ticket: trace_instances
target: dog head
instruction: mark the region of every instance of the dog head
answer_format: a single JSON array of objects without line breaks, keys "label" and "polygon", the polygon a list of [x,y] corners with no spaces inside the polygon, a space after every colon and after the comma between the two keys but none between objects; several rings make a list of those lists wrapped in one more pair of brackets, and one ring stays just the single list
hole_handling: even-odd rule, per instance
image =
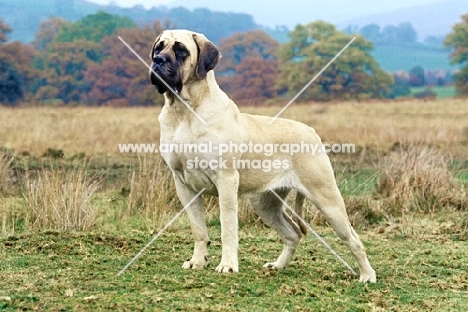
[{"label": "dog head", "polygon": [[149,74],[152,83],[161,94],[169,90],[167,86],[171,87],[175,92],[180,92],[185,84],[189,81],[206,79],[207,72],[215,68],[221,56],[219,50],[204,35],[186,30],[167,30],[157,37],[153,45],[150,55],[152,62]]}]

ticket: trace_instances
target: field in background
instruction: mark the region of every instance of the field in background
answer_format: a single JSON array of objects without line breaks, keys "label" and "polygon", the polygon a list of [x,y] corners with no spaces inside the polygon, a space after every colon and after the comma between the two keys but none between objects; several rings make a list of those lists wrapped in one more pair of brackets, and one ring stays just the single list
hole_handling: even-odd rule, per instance
[{"label": "field in background", "polygon": [[[184,215],[119,279],[115,275],[181,207],[176,197],[171,174],[158,155],[119,154],[118,143],[159,143],[158,115],[161,108],[0,108],[0,309],[105,310],[113,309],[204,310],[294,310],[416,310],[467,311],[468,271],[466,266],[468,230],[468,207],[466,193],[468,182],[468,101],[445,99],[433,101],[409,101],[292,105],[281,117],[299,120],[315,128],[325,143],[355,143],[356,154],[330,155],[339,186],[344,196],[351,222],[361,235],[378,275],[378,284],[362,285],[311,236],[304,238],[290,267],[280,272],[264,271],[261,266],[278,255],[282,246],[275,233],[263,226],[251,209],[247,199],[240,202],[240,273],[233,276],[219,276],[213,270],[220,258],[220,244],[217,199],[206,197],[212,256],[209,269],[200,272],[182,271],[181,264],[191,254],[192,240],[187,219]],[[306,218],[352,266],[357,267],[349,253],[309,202]],[[274,116],[282,107],[273,106],[258,108],[250,107],[240,108],[243,112]]]},{"label": "field in background", "polygon": [[[303,105],[295,104],[289,107],[281,116],[303,122],[315,128],[325,142],[352,143],[361,147],[374,147],[381,150],[387,149],[397,142],[412,142],[433,143],[452,150],[463,149],[463,144],[468,138],[468,109],[466,100],[443,99],[436,101],[403,100],[394,102],[356,102]],[[63,150],[67,158],[79,153],[83,153],[88,156],[104,155],[109,156],[120,156],[117,143],[159,143],[159,130],[158,117],[160,108],[59,108],[47,107],[19,108],[13,109],[0,107],[0,146],[13,150],[17,154],[27,153],[33,156],[41,156],[50,148]],[[254,114],[274,116],[279,112],[281,106],[269,107],[242,107],[240,111]]]},{"label": "field in background", "polygon": [[[446,99],[453,98],[457,96],[457,92],[454,86],[437,86],[435,87],[430,87],[429,89],[435,93],[437,98],[442,99]],[[410,96],[413,96],[426,90],[429,87],[414,87],[410,89]]]}]

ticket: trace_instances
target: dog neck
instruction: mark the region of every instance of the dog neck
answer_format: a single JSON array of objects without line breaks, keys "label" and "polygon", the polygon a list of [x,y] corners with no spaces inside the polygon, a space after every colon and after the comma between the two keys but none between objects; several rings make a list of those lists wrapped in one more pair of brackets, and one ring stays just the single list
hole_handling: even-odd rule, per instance
[{"label": "dog neck", "polygon": [[227,97],[227,96],[219,87],[216,81],[214,71],[212,70],[207,73],[206,79],[191,79],[187,81],[182,89],[179,93],[179,95],[185,103],[183,103],[177,96],[170,91],[166,91],[165,95],[166,100],[164,104],[175,109],[182,107],[186,109],[185,104],[189,105],[195,110],[205,102],[211,99],[217,99]]}]

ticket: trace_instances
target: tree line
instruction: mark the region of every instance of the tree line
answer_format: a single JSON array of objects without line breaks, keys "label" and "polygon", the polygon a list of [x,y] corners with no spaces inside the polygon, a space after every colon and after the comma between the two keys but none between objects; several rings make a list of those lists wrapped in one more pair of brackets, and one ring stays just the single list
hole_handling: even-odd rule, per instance
[{"label": "tree line", "polygon": [[350,26],[344,32],[353,33],[360,33],[369,40],[371,40],[374,44],[379,45],[386,44],[390,45],[401,44],[415,44],[418,39],[418,35],[416,31],[413,27],[410,22],[405,22],[398,25],[388,25],[382,28],[376,24],[372,24],[366,25],[360,29]]},{"label": "tree line", "polygon": [[34,5],[30,5],[31,0],[16,0],[12,1],[0,1],[0,13],[15,31],[10,37],[25,43],[32,41],[41,21],[46,19],[51,15],[71,21],[77,21],[89,14],[94,14],[101,8],[111,14],[129,17],[139,25],[145,24],[152,24],[155,19],[164,20],[170,20],[178,28],[191,29],[206,34],[212,41],[217,42],[221,38],[227,37],[238,31],[246,31],[258,28],[252,16],[243,13],[223,12],[212,11],[204,8],[198,8],[191,10],[181,7],[170,8],[163,6],[159,6],[146,9],[141,5],[123,8],[113,3],[104,6],[89,2],[74,0],[52,0],[34,1]]},{"label": "tree line", "polygon": [[[173,28],[172,23],[156,20],[151,24],[137,25],[129,18],[100,11],[73,22],[55,17],[42,21],[32,43],[8,42],[8,34],[13,30],[0,20],[0,103],[14,105],[20,102],[29,102],[53,105],[101,105],[124,106],[161,104],[163,99],[155,93],[149,81],[146,68],[118,38],[122,37],[140,55],[147,58],[153,39],[165,29]],[[288,42],[281,44],[259,29],[235,34],[219,41],[218,45],[223,56],[216,70],[217,78],[220,85],[238,104],[259,105],[269,99],[294,96],[305,85],[356,35],[355,40],[336,61],[331,64],[301,96],[299,100],[314,100],[319,101],[382,98],[391,98],[397,84],[394,76],[383,71],[371,55],[373,43],[361,35],[348,34],[323,21],[318,21],[305,25],[299,25],[290,33]],[[460,94],[468,94],[467,82],[468,72],[466,64],[468,59],[466,52],[468,44],[467,31],[468,15],[464,15],[462,22],[454,26],[454,30],[446,39],[445,44],[453,49],[453,62],[466,65],[455,77]]]}]

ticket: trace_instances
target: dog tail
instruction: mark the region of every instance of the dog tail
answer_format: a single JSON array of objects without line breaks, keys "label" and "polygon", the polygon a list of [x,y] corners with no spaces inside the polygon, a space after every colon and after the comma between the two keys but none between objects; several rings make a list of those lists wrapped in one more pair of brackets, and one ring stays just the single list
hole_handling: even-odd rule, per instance
[{"label": "dog tail", "polygon": [[[295,212],[304,220],[303,205],[305,197],[302,193],[298,192],[297,193],[295,203]],[[293,216],[293,219],[299,227],[303,235],[307,235],[307,228],[305,223],[300,220],[295,216]]]}]

